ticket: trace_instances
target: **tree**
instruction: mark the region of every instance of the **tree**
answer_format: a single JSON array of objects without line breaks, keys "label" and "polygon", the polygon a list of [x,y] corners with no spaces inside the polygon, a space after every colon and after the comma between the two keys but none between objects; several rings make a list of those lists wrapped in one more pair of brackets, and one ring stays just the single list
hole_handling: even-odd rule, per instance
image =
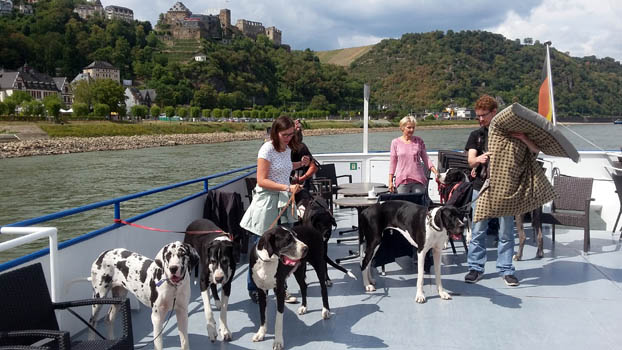
[{"label": "tree", "polygon": [[8,111],[8,108],[6,104],[2,102],[0,102],[0,115],[6,115]]},{"label": "tree", "polygon": [[329,105],[327,98],[323,95],[317,95],[312,98],[312,99],[309,106],[309,109],[318,110],[324,110],[328,109],[328,105]]},{"label": "tree", "polygon": [[199,90],[195,91],[191,104],[193,106],[197,106],[203,108],[211,108],[216,106],[218,95],[217,91],[209,85],[203,85]]},{"label": "tree", "polygon": [[74,103],[72,107],[73,111],[73,116],[78,117],[87,117],[89,112],[89,107],[84,103]]},{"label": "tree", "polygon": [[110,113],[110,109],[108,105],[100,103],[94,105],[94,115],[97,117],[109,117]]},{"label": "tree", "polygon": [[81,80],[73,85],[72,89],[74,96],[74,103],[82,103],[88,106],[93,106],[93,94],[89,82],[86,80]]},{"label": "tree", "polygon": [[188,108],[182,106],[177,108],[177,112],[176,112],[179,117],[186,118],[188,115]]},{"label": "tree", "polygon": [[211,116],[211,110],[209,109],[203,109],[201,112],[202,116],[208,118]]},{"label": "tree", "polygon": [[161,111],[159,106],[155,105],[153,105],[150,110],[150,115],[155,118],[158,118],[160,114]]},{"label": "tree", "polygon": [[15,102],[16,106],[17,105],[23,104],[21,103],[25,101],[27,102],[33,100],[32,96],[28,93],[26,91],[18,90],[14,90],[12,95],[7,98],[10,99]]},{"label": "tree", "polygon": [[57,94],[47,96],[43,99],[43,103],[48,114],[53,117],[56,122],[60,122],[60,109],[64,106],[60,98]]},{"label": "tree", "polygon": [[201,113],[201,108],[197,107],[191,107],[190,110],[190,117],[193,118],[199,118],[199,117]]},{"label": "tree", "polygon": [[141,118],[145,118],[147,116],[148,110],[147,106],[141,105],[135,105],[130,108],[130,112],[133,117]]},{"label": "tree", "polygon": [[166,106],[164,109],[165,116],[169,118],[175,115],[175,108],[172,106]]},{"label": "tree", "polygon": [[212,113],[215,119],[216,118],[221,118],[222,116],[222,110],[219,108],[214,108],[212,112]]},{"label": "tree", "polygon": [[125,95],[123,87],[115,81],[108,79],[99,79],[94,81],[90,84],[93,95],[93,102],[96,103],[109,105],[110,111],[116,112],[120,112],[121,108],[120,106],[125,104]]}]

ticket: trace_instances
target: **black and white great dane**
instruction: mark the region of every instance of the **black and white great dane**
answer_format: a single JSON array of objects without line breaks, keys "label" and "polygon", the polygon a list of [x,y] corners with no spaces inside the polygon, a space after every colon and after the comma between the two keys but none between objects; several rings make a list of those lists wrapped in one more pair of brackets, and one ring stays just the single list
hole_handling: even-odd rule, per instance
[{"label": "black and white great dane", "polygon": [[[200,256],[200,268],[201,272],[200,282],[201,296],[203,301],[208,335],[213,343],[220,333],[223,341],[230,341],[232,337],[227,325],[227,315],[228,303],[231,292],[231,284],[235,273],[236,265],[234,254],[234,243],[230,235],[222,230],[213,221],[206,219],[196,219],[187,227],[184,242],[194,247]],[[216,307],[220,309],[219,321],[220,325],[217,332],[210,301],[210,290],[213,295]],[[219,283],[222,287],[222,297],[218,298],[217,287]]]},{"label": "black and white great dane", "polygon": [[[298,223],[300,225],[312,228],[318,231],[322,238],[322,245],[321,249],[324,255],[322,260],[324,265],[328,264],[334,268],[346,274],[352,278],[356,279],[356,276],[349,270],[334,262],[328,255],[328,243],[331,237],[333,228],[337,226],[336,220],[330,211],[328,204],[324,198],[312,195],[306,190],[300,190],[296,195],[296,204],[300,219]],[[308,241],[304,241],[309,247],[310,253],[313,253],[315,260],[316,251],[321,248],[313,248],[309,245],[315,242]],[[332,282],[326,272],[326,285],[331,286]]]},{"label": "black and white great dane", "polygon": [[260,324],[259,331],[251,338],[255,342],[262,341],[267,331],[266,313],[267,293],[271,288],[275,290],[277,305],[277,313],[275,321],[275,337],[273,345],[273,350],[282,350],[284,345],[283,336],[283,318],[285,295],[285,282],[288,276],[301,266],[302,260],[307,253],[308,246],[299,240],[291,229],[278,226],[264,232],[257,244],[251,251],[249,257],[249,268],[252,272],[252,279],[258,288],[259,296]]},{"label": "black and white great dane", "polygon": [[381,243],[384,232],[390,229],[400,232],[409,243],[417,248],[418,260],[418,269],[416,302],[421,303],[425,302],[425,296],[423,290],[424,262],[425,256],[428,250],[433,249],[434,267],[439,296],[443,299],[451,299],[450,295],[443,289],[441,280],[440,257],[449,234],[461,234],[465,226],[460,219],[462,215],[458,209],[448,205],[435,208],[428,212],[426,207],[406,201],[398,200],[392,200],[373,205],[362,212],[359,218],[359,235],[365,240],[365,254],[361,264],[363,278],[366,291],[371,292],[375,291],[375,282],[371,275],[371,262]]},{"label": "black and white great dane", "polygon": [[[190,295],[190,271],[199,261],[199,256],[194,248],[187,244],[177,241],[165,245],[156,255],[154,260],[134,252],[121,248],[104,251],[93,263],[91,269],[91,280],[94,298],[103,298],[112,290],[112,297],[125,297],[128,291],[132,292],[140,302],[151,308],[151,318],[153,326],[154,346],[156,350],[161,350],[163,346],[162,335],[162,326],[168,311],[174,306],[182,349],[188,349],[188,306]],[[91,325],[95,324],[101,305],[93,305],[92,310]],[[108,315],[108,321],[111,326],[119,307],[112,306]]]}]

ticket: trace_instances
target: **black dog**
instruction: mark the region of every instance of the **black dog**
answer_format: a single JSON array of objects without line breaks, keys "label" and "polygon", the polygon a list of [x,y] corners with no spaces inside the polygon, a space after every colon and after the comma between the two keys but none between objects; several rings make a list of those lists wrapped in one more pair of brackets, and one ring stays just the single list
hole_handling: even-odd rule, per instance
[{"label": "black dog", "polygon": [[[207,325],[208,336],[213,343],[216,339],[218,334],[210,303],[210,289],[211,289],[216,305],[220,310],[220,323],[219,332],[222,337],[223,341],[230,341],[232,337],[227,325],[227,314],[228,301],[231,291],[231,283],[235,274],[236,264],[234,256],[234,244],[230,235],[224,232],[209,219],[197,219],[187,227],[184,242],[193,246],[199,252],[201,272],[200,285]],[[217,284],[222,284],[222,301],[218,298],[217,289]]]},{"label": "black dog", "polygon": [[285,281],[288,276],[298,270],[304,271],[304,267],[299,269],[308,250],[307,245],[297,238],[295,233],[291,230],[278,226],[263,233],[257,244],[249,254],[249,268],[252,272],[252,278],[258,288],[260,316],[260,325],[259,329],[252,339],[255,342],[263,340],[267,331],[266,316],[266,300],[268,290],[275,289],[277,305],[277,315],[275,321],[275,338],[272,349],[283,349],[283,317],[285,297]]},{"label": "black dog", "polygon": [[[357,278],[352,272],[344,268],[340,265],[334,262],[327,254],[328,246],[328,242],[331,237],[333,228],[337,226],[334,216],[330,212],[328,205],[324,198],[317,196],[312,196],[308,191],[302,190],[296,194],[296,202],[301,218],[297,225],[305,226],[313,228],[318,231],[321,235],[323,243],[321,249],[324,253],[323,259],[325,264],[327,263],[336,269],[355,279]],[[326,272],[326,285],[330,286],[332,283]],[[309,250],[314,252],[317,250],[311,249]],[[308,242],[304,241],[305,243],[309,244]]]},{"label": "black dog", "polygon": [[409,243],[417,248],[418,254],[418,273],[416,301],[420,303],[425,301],[423,290],[424,258],[427,251],[433,248],[434,265],[436,276],[436,282],[440,297],[444,299],[451,299],[450,295],[443,290],[440,275],[440,255],[449,234],[463,233],[464,225],[460,219],[463,214],[455,207],[447,205],[433,209],[428,212],[426,207],[405,201],[393,200],[373,205],[362,212],[359,218],[359,231],[360,239],[366,241],[365,255],[361,263],[361,267],[365,286],[367,292],[375,291],[375,282],[371,277],[370,264],[378,247],[381,243],[383,234],[388,228],[400,232]]}]

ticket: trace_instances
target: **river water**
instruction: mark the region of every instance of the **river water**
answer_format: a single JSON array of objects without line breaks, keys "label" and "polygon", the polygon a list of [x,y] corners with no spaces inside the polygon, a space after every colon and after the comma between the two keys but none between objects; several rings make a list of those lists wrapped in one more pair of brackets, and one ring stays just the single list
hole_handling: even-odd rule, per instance
[{"label": "river water", "polygon": [[[104,200],[241,167],[255,163],[261,140],[250,140],[224,143],[151,148],[135,150],[92,152],[61,155],[0,159],[0,195],[0,226],[14,222]],[[570,131],[564,127],[560,128],[566,137],[580,150],[594,150],[598,149],[574,134],[572,130],[606,150],[619,150],[621,145],[622,125],[604,124],[578,124],[569,126]],[[113,209],[109,207],[46,223],[45,226],[59,226],[59,242],[112,223]],[[334,135],[305,137],[304,141],[314,153],[361,152],[363,139],[362,134]],[[414,133],[423,138],[429,150],[449,149],[462,150],[472,128],[419,130]],[[188,194],[201,191],[202,183],[127,202],[122,205],[122,217],[127,218]],[[388,151],[391,140],[401,134],[398,132],[371,132],[369,136],[369,151]],[[6,260],[6,253],[0,253],[0,262]],[[41,246],[41,244],[33,244],[30,249]]]}]

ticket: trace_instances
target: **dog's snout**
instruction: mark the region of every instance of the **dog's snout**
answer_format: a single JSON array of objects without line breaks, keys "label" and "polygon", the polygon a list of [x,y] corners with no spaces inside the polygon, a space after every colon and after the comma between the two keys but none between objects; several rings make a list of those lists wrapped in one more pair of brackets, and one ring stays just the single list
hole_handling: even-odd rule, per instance
[{"label": "dog's snout", "polygon": [[176,274],[179,268],[177,265],[171,265],[173,266],[169,266],[169,269],[172,274]]},{"label": "dog's snout", "polygon": [[218,283],[222,283],[222,282],[224,278],[224,276],[215,276],[215,282]]}]

